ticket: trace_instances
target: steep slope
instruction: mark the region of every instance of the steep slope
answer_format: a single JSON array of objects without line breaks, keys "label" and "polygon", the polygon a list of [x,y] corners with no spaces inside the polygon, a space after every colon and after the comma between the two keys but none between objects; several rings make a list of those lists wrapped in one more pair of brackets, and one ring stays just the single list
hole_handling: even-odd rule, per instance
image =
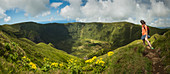
[{"label": "steep slope", "polygon": [[[47,43],[52,43],[55,47],[55,48],[66,51],[68,53],[81,57],[91,57],[95,55],[100,56],[95,53],[99,51],[100,52],[104,51],[106,52],[110,50],[111,48],[112,50],[126,44],[127,44],[134,40],[139,39],[140,39],[141,33],[141,26],[126,22],[108,23],[76,23],[60,24],[54,23],[44,24],[40,24],[32,22],[24,22],[26,23],[21,23],[10,25],[6,25],[0,26],[0,29],[5,32],[11,35],[11,36],[15,36],[19,38],[27,38],[37,43],[42,42],[49,44]],[[159,29],[151,27],[150,28],[151,30],[150,35],[152,35],[156,33],[161,34],[162,34],[168,30],[166,29]],[[103,52],[101,55],[104,54]]]},{"label": "steep slope", "polygon": [[108,55],[101,56],[99,56],[103,58],[107,61],[109,58],[109,67],[103,72],[106,73],[146,73],[144,74],[150,73],[157,74],[155,73],[165,74],[170,72],[170,56],[169,52],[170,44],[169,45],[170,39],[170,31],[169,31],[164,34],[165,35],[160,35],[156,34],[152,36],[149,40],[150,40],[152,44],[155,49],[153,50],[148,48],[148,46],[143,46],[142,41],[143,40],[136,40],[127,45],[114,50],[114,55],[110,57],[106,56]]},{"label": "steep slope", "polygon": [[53,48],[51,44],[39,43],[37,44],[25,38],[16,38],[15,36],[11,36],[8,34],[4,32],[0,31],[0,59],[1,57],[0,64],[0,73],[19,73],[24,71],[31,70],[26,68],[28,67],[25,67],[23,63],[24,63],[23,58],[26,57],[27,61],[32,62],[36,64],[37,68],[42,68],[44,65],[44,58],[50,59],[50,62],[67,63],[67,60],[71,58],[76,59],[80,59],[76,57],[68,54],[65,52],[64,51]]}]

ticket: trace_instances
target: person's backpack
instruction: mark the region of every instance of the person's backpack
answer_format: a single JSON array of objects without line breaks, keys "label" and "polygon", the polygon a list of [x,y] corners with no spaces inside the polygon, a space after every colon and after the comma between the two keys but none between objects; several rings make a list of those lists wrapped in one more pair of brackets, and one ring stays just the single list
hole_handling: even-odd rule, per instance
[{"label": "person's backpack", "polygon": [[[148,32],[147,30],[148,34],[148,36],[150,31],[148,25],[147,28]],[[143,28],[145,29],[144,25]]]}]

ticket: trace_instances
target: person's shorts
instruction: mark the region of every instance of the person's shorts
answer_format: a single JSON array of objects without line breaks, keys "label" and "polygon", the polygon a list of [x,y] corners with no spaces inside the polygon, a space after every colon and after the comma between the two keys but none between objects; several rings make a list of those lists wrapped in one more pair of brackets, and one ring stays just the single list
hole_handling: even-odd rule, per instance
[{"label": "person's shorts", "polygon": [[[144,40],[146,36],[147,35],[142,35],[141,39]],[[147,34],[148,38],[150,38],[149,34],[148,36]]]}]

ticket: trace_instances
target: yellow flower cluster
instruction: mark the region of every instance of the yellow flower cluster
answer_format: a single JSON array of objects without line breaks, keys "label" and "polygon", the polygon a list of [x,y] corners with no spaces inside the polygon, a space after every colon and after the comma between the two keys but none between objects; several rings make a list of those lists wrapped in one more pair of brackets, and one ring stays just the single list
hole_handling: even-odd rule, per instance
[{"label": "yellow flower cluster", "polygon": [[111,56],[115,53],[111,51],[109,53],[108,51],[108,56]]},{"label": "yellow flower cluster", "polygon": [[85,63],[91,63],[96,60],[97,57],[95,55],[93,58],[85,61]]},{"label": "yellow flower cluster", "polygon": [[27,61],[30,61],[30,59],[25,56],[21,57]]},{"label": "yellow flower cluster", "polygon": [[31,68],[35,70],[37,69],[36,65],[34,63],[30,62],[29,65],[31,65]]},{"label": "yellow flower cluster", "polygon": [[49,66],[52,67],[52,66],[57,67],[58,65],[58,63],[53,63]]},{"label": "yellow flower cluster", "polygon": [[101,60],[104,58],[100,58],[100,61],[99,58],[96,62],[96,64],[100,64],[98,65],[102,64],[100,65],[104,66],[105,62]]},{"label": "yellow flower cluster", "polygon": [[64,66],[62,62],[61,64],[58,65],[61,67],[63,67]]},{"label": "yellow flower cluster", "polygon": [[68,63],[73,63],[74,59],[69,59],[71,60],[67,60]]},{"label": "yellow flower cluster", "polygon": [[67,60],[67,62],[71,64],[76,64],[77,60],[73,59]]},{"label": "yellow flower cluster", "polygon": [[49,59],[48,58],[44,58],[44,61],[48,61]]},{"label": "yellow flower cluster", "polygon": [[21,57],[24,59],[26,59],[26,56],[23,56],[25,57]]}]

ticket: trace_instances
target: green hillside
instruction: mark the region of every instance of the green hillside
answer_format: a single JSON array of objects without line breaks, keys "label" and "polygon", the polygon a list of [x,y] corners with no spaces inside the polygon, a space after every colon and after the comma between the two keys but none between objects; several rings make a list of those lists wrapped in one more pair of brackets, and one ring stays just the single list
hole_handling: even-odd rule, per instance
[{"label": "green hillside", "polygon": [[[51,43],[53,44],[55,48],[62,50],[66,52],[83,58],[84,57],[91,57],[95,55],[98,56],[96,52],[100,52],[104,51],[106,52],[110,50],[113,50],[119,47],[127,44],[137,39],[140,39],[141,35],[141,26],[126,22],[106,23],[74,23],[62,24],[54,23],[44,24],[40,24],[32,22],[24,22],[26,23],[21,23],[10,25],[6,25],[0,26],[0,29],[4,32],[18,38],[26,38],[36,43],[42,42],[47,43],[45,44]],[[168,30],[164,29],[161,29],[150,27],[151,30],[150,35],[152,35],[156,33],[161,34],[162,34]]]},{"label": "green hillside", "polygon": [[32,22],[24,22],[26,23],[21,23],[10,25],[4,25],[0,26],[0,73],[4,74],[17,73],[39,73],[37,74],[48,73],[60,74],[67,73],[77,74],[85,73],[89,74],[98,73],[102,73],[106,74],[111,73],[170,73],[170,61],[169,57],[170,57],[169,53],[170,44],[169,46],[170,38],[170,33],[169,29],[161,29],[150,27],[150,35],[152,36],[149,40],[152,44],[155,49],[153,50],[149,49],[147,46],[143,46],[142,41],[143,40],[139,40],[141,36],[141,26],[126,22],[106,23],[75,23],[59,24],[55,23],[45,24],[40,24]]},{"label": "green hillside", "polygon": [[[44,58],[50,59],[49,63],[50,62],[67,63],[67,60],[71,58],[77,59],[81,60],[80,59],[74,56],[70,55],[65,52],[61,50],[55,49],[57,48],[52,47],[52,44],[39,43],[37,44],[25,38],[17,38],[9,35],[1,31],[0,32],[0,50],[1,48],[0,54],[1,52],[0,59],[1,57],[0,64],[0,73],[19,73],[23,71],[21,70],[30,70],[26,68],[21,68],[24,67],[23,64],[20,63],[23,62],[23,58],[24,56],[28,58],[26,59],[31,61],[26,61],[28,62],[26,63],[31,62],[35,63],[37,67],[42,68],[40,67],[44,67]],[[25,62],[24,64],[26,64]]]},{"label": "green hillside", "polygon": [[[155,74],[159,72],[161,74],[166,74],[170,72],[170,57],[170,52],[169,50],[170,46],[169,41],[170,43],[170,30],[163,35],[154,34],[149,40],[150,40],[154,48],[156,49],[152,50],[145,46],[144,48],[142,41],[143,40],[136,40],[125,46],[119,48],[113,51],[115,53],[111,58],[110,56],[111,61],[110,59],[111,64],[110,65],[104,72],[105,73],[144,73]],[[105,56],[100,56],[107,59],[108,59],[106,54]]]}]

